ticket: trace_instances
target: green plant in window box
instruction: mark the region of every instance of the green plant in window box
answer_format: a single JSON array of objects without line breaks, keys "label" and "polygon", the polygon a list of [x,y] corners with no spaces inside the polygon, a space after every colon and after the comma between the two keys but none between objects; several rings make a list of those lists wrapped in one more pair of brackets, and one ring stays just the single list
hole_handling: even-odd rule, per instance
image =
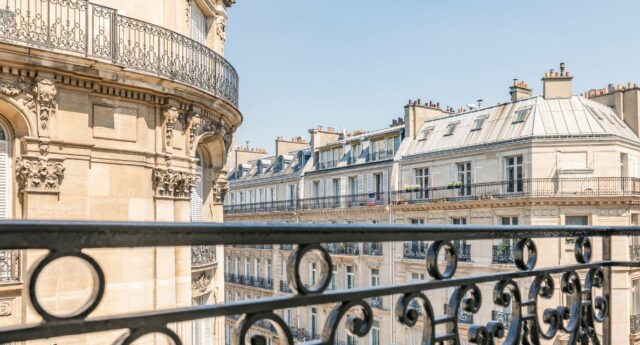
[{"label": "green plant in window box", "polygon": [[463,187],[463,183],[458,181],[454,182],[452,182],[447,185],[447,189],[454,189]]}]

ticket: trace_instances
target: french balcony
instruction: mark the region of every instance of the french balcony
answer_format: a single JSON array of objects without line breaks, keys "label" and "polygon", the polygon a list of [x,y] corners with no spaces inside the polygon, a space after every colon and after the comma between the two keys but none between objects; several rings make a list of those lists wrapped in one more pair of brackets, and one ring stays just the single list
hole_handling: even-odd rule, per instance
[{"label": "french balcony", "polygon": [[458,256],[458,260],[461,262],[468,262],[472,261],[471,250],[471,246],[470,244],[462,243],[458,243],[454,241],[454,246],[456,249]]},{"label": "french balcony", "polygon": [[640,261],[640,245],[630,245],[630,259],[633,261]]},{"label": "french balcony", "polygon": [[360,251],[358,243],[350,243],[334,243],[322,244],[322,247],[332,254],[352,256],[356,256],[360,255]]},{"label": "french balcony", "polygon": [[[474,323],[474,319],[473,314],[465,311],[461,308],[460,307],[456,315],[459,323],[461,324],[465,324],[470,325]],[[444,312],[445,316],[448,312],[448,309],[449,305],[448,304],[444,304]]]},{"label": "french balcony", "polygon": [[0,251],[0,285],[16,284],[21,282],[20,259],[20,252],[17,250],[8,250],[4,251]]},{"label": "french balcony", "polygon": [[404,243],[403,248],[403,257],[406,259],[426,259],[426,251],[427,247],[425,243],[419,242],[413,241],[415,242],[410,242]]},{"label": "french balcony", "polygon": [[506,312],[502,311],[492,310],[491,317],[492,321],[496,321],[501,323],[503,324],[506,329],[510,326],[512,318],[512,314],[510,312]]},{"label": "french balcony", "polygon": [[373,256],[383,256],[383,246],[381,242],[367,242],[363,244],[363,253],[364,255]]},{"label": "french balcony", "polygon": [[[160,331],[178,344],[186,341],[171,327],[180,323],[207,318],[240,316],[234,326],[239,333],[232,344],[236,345],[248,338],[255,344],[266,344],[265,335],[246,333],[263,322],[282,326],[279,335],[303,341],[327,344],[333,341],[326,335],[344,332],[344,319],[336,318],[335,322],[325,324],[323,332],[288,327],[278,314],[279,310],[302,308],[333,308],[329,315],[357,315],[356,324],[373,324],[374,314],[366,312],[381,298],[391,299],[389,305],[398,311],[395,321],[398,329],[413,326],[420,314],[425,324],[440,325],[429,336],[428,343],[449,342],[451,335],[448,331],[470,321],[477,330],[486,324],[475,324],[476,312],[469,311],[471,318],[433,316],[436,300],[431,301],[435,290],[451,291],[451,303],[463,303],[494,309],[490,318],[505,325],[520,327],[509,334],[527,335],[529,343],[540,343],[548,336],[563,338],[566,334],[556,328],[524,328],[529,319],[543,320],[548,310],[558,311],[564,305],[560,302],[566,295],[556,282],[579,287],[582,295],[591,299],[576,299],[578,313],[562,324],[575,324],[575,332],[592,338],[591,342],[612,345],[613,334],[611,328],[601,326],[612,321],[611,315],[622,315],[625,311],[610,301],[610,296],[616,292],[609,277],[613,267],[635,267],[636,261],[611,260],[607,253],[615,252],[613,237],[640,235],[636,228],[611,226],[605,228],[574,226],[479,226],[445,227],[438,225],[379,227],[361,224],[303,225],[212,223],[185,224],[146,223],[41,222],[0,221],[0,242],[4,247],[19,250],[40,250],[43,259],[23,267],[24,280],[32,283],[23,286],[26,306],[33,307],[34,318],[37,322],[0,328],[0,338],[3,343],[21,343],[93,333],[117,331],[124,335],[121,343],[128,344],[143,336]],[[259,299],[140,312],[96,316],[94,311],[105,307],[104,295],[117,293],[105,273],[128,267],[102,267],[98,248],[131,248],[236,245],[278,245],[283,244],[296,244],[287,268],[299,279],[291,282],[295,294]],[[304,257],[310,251],[316,252],[321,267],[333,267],[332,255],[321,243],[365,243],[373,240],[383,242],[412,243],[429,243],[429,249],[419,251],[425,254],[427,279],[336,291],[325,291],[324,286],[305,286]],[[55,260],[69,257],[82,261],[94,274],[95,279],[88,281],[82,291],[93,291],[86,305],[72,313],[54,316],[41,307],[41,300],[35,291],[40,275]],[[454,241],[493,241],[518,239],[531,253],[526,260],[519,257],[509,271],[488,274],[470,271],[456,272],[462,257],[453,258],[442,255],[442,247],[454,248]],[[542,238],[575,238],[576,255],[571,257],[571,262],[543,267],[536,266],[537,257],[558,256],[550,247],[535,243]],[[460,335],[462,342],[481,343],[502,343],[502,332],[466,332]],[[559,304],[532,310],[528,297],[531,291],[538,291],[534,298],[545,296],[545,302]],[[318,271],[317,282],[329,282],[332,274],[330,269]],[[513,313],[501,311],[505,300],[522,299],[520,303],[512,303]],[[630,319],[632,332],[638,332],[638,317],[632,315]],[[251,281],[246,275],[238,278],[245,284]],[[229,274],[224,279],[231,282],[233,276]],[[503,298],[501,294],[509,294],[510,298]],[[63,297],[70,291],[61,291]]]},{"label": "french balcony", "polygon": [[178,33],[153,24],[119,14],[116,9],[103,6],[83,0],[11,0],[3,3],[0,13],[0,41],[41,50],[82,57],[123,67],[128,70],[140,72],[176,81],[201,90],[226,101],[237,108],[238,104],[238,76],[233,66],[220,55],[206,46]]},{"label": "french balcony", "polygon": [[640,314],[635,314],[637,315],[630,315],[630,333],[633,334],[640,334]]},{"label": "french balcony", "polygon": [[505,245],[499,244],[501,245],[492,245],[492,264],[513,264],[514,262],[513,254],[514,248],[510,245]]},{"label": "french balcony", "polygon": [[288,281],[284,280],[280,280],[279,287],[281,292],[287,293],[291,293],[292,291],[289,286],[289,285]]}]

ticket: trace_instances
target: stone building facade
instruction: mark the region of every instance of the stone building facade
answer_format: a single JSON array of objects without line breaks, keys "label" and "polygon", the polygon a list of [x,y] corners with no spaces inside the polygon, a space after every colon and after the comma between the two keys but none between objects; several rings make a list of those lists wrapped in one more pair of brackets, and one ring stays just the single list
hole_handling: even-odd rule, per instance
[{"label": "stone building facade", "polygon": [[[228,8],[234,0],[67,0],[18,0],[6,2],[0,10],[0,214],[5,219],[178,222],[203,221],[222,222],[222,202],[228,188],[225,165],[234,132],[243,121],[238,106],[238,79],[236,71],[223,57]],[[214,247],[165,247],[119,250],[87,250],[106,271],[106,298],[91,316],[98,316],[220,302],[223,294],[222,252]],[[27,270],[43,256],[41,251],[2,251],[0,255],[0,326],[37,322],[39,318],[22,296]],[[39,293],[49,313],[67,315],[84,304],[90,275],[70,259],[52,266]],[[179,333],[189,344],[207,344],[222,340],[222,324],[207,320],[175,326]],[[42,344],[112,344],[120,334],[107,333],[93,336],[48,340]],[[160,338],[149,338],[146,343],[160,342]]]},{"label": "stone building facade", "polygon": [[[230,191],[225,208],[225,221],[312,223],[482,224],[517,225],[638,225],[637,196],[640,191],[640,140],[637,127],[639,89],[637,85],[615,86],[575,95],[572,89],[572,77],[562,64],[560,70],[544,73],[542,95],[534,95],[527,82],[515,81],[509,90],[510,100],[495,106],[477,104],[455,111],[433,102],[410,101],[404,108],[405,118],[394,120],[388,128],[369,132],[338,133],[334,130],[318,128],[310,131],[310,142],[301,144],[290,151],[239,160],[235,170],[230,172]],[[346,289],[430,279],[425,266],[426,242],[400,243],[340,243],[326,244],[334,263],[330,288]],[[291,246],[275,246],[255,249],[225,247],[226,300],[235,300],[289,293],[285,269]],[[612,320],[615,344],[633,344],[639,332],[640,274],[639,270],[614,270],[614,290],[611,303],[619,308]],[[395,306],[398,296],[389,296],[368,301],[373,308],[376,322],[366,339],[355,339],[340,328],[339,344],[422,344],[421,322],[409,330],[396,321]],[[453,241],[459,257],[458,275],[492,274],[513,269],[513,243],[509,241]],[[331,305],[282,311],[284,320],[292,326],[298,339],[318,338]],[[538,267],[575,263],[573,239],[538,239]],[[491,304],[493,285],[479,285],[485,302],[477,314],[460,313],[463,338],[470,323],[494,320],[508,324],[512,309]],[[639,246],[635,238],[615,238],[614,260],[638,260]],[[444,314],[453,291],[437,290],[429,295],[437,316]],[[317,282],[321,270],[310,257],[308,266],[300,268],[309,285]],[[569,305],[572,297],[557,290],[549,305]],[[270,336],[276,344],[277,336],[266,327],[255,331]],[[601,256],[599,240],[594,239],[595,257]],[[568,339],[559,335],[552,343],[562,344]],[[522,284],[524,294],[528,293],[529,284]]]}]

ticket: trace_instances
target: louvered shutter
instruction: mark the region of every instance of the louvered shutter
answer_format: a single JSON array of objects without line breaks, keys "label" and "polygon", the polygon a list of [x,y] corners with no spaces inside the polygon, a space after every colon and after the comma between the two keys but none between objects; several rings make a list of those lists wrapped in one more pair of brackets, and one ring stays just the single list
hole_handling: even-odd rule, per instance
[{"label": "louvered shutter", "polygon": [[348,188],[347,183],[348,185],[348,179],[346,176],[342,176],[340,179],[340,193],[342,196],[347,195],[348,195],[347,188]]},{"label": "louvered shutter", "polygon": [[357,193],[360,194],[364,194],[364,176],[362,175],[358,175],[357,179],[358,185],[358,189]]},{"label": "louvered shutter", "polygon": [[190,199],[191,207],[191,222],[203,222],[203,197],[204,191],[203,172],[202,167],[198,166],[197,169],[197,173],[200,178],[198,184],[192,188],[191,193],[191,201]]},{"label": "louvered shutter", "polygon": [[367,193],[371,193],[374,192],[373,187],[373,175],[371,174],[367,174],[366,177],[367,179],[366,184],[367,182],[366,189],[367,187],[366,191]]},{"label": "louvered shutter", "polygon": [[383,184],[382,187],[381,191],[384,193],[386,193],[388,190],[388,171],[383,171],[382,184]]},{"label": "louvered shutter", "polygon": [[206,19],[203,13],[194,1],[190,0],[191,2],[191,38],[199,43],[204,44],[206,39]]},{"label": "louvered shutter", "polygon": [[333,196],[333,184],[332,179],[326,179],[325,182],[325,196],[329,197]]},{"label": "louvered shutter", "polygon": [[11,161],[9,157],[8,141],[0,140],[0,219],[10,219],[10,195],[11,197],[10,189],[11,185],[10,181],[11,171]]}]

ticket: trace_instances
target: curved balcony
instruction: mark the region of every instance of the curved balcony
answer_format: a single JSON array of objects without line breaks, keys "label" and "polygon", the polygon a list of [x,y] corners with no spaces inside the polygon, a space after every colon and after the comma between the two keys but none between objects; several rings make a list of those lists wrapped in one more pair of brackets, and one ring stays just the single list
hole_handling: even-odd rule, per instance
[{"label": "curved balcony", "polygon": [[170,79],[204,91],[228,102],[237,108],[238,104],[238,76],[233,66],[217,53],[205,46],[183,35],[159,26],[117,14],[117,10],[88,2],[87,0],[15,0],[6,2],[0,9],[0,41],[44,50],[85,57],[117,65],[127,69]]}]

